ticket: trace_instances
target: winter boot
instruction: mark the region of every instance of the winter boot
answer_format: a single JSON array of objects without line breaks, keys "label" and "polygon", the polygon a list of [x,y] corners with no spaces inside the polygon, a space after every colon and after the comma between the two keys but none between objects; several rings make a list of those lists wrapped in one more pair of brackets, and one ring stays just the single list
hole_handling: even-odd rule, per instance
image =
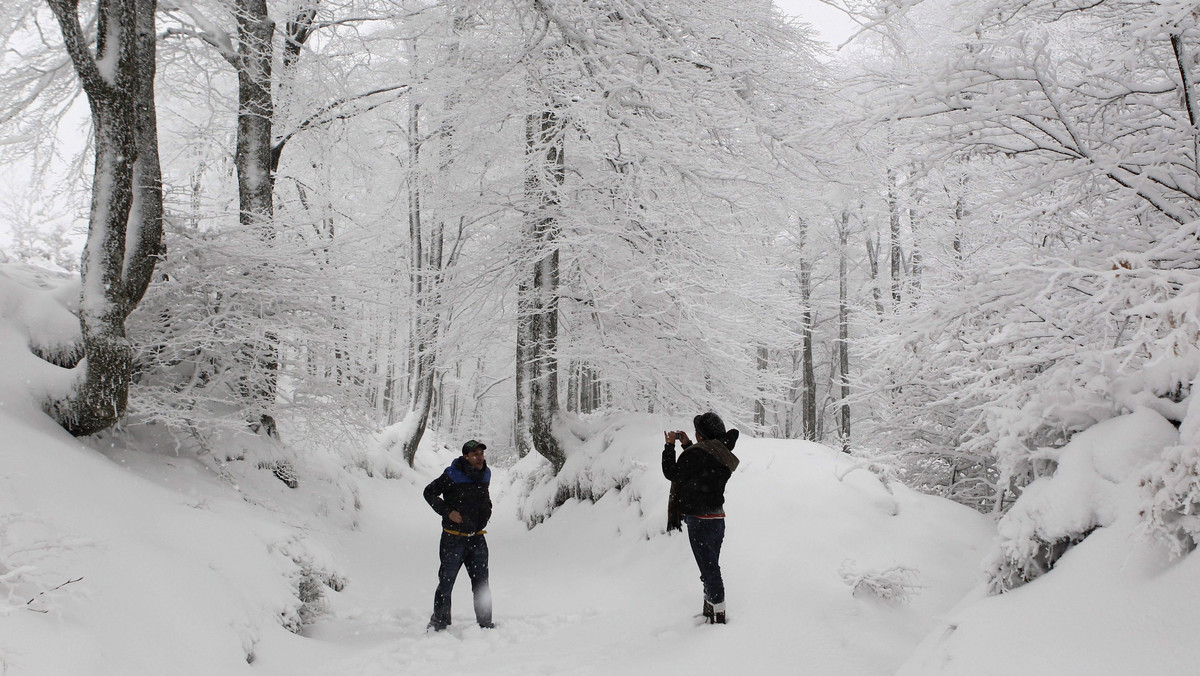
[{"label": "winter boot", "polygon": [[712,615],[711,616],[710,623],[715,624],[726,624],[726,617],[725,602],[715,604],[711,604]]},{"label": "winter boot", "polygon": [[705,600],[703,607],[702,616],[706,623],[713,623],[714,613],[714,606],[709,601]]}]

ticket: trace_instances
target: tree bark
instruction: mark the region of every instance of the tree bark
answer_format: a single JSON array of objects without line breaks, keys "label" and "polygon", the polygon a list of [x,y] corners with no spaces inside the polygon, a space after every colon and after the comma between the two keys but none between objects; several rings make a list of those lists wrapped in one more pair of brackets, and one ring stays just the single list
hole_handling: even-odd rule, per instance
[{"label": "tree bark", "polygon": [[816,415],[817,385],[815,381],[813,361],[814,315],[811,303],[811,266],[807,253],[807,222],[800,218],[799,225],[799,237],[801,249],[800,266],[800,289],[803,308],[801,314],[801,395],[802,435],[805,440],[817,441],[817,424]]},{"label": "tree bark", "polygon": [[883,305],[879,277],[879,254],[881,245],[879,241],[878,233],[876,233],[876,238],[873,243],[869,234],[865,239],[868,260],[871,278],[872,294],[875,310],[878,316],[882,316],[885,310]]},{"label": "tree bark", "polygon": [[[754,418],[754,422],[761,429],[766,426],[767,418],[767,408],[764,393],[764,387],[760,382],[759,389],[759,397],[755,400]],[[760,378],[764,376],[769,367],[769,352],[767,347],[761,345],[756,347],[756,369],[760,376]]]},{"label": "tree bark", "polygon": [[917,238],[920,216],[918,209],[921,197],[919,192],[914,199],[915,204],[909,209],[909,215],[910,229],[912,237],[910,275],[911,283],[910,296],[910,302],[915,306],[919,298],[922,284],[923,264],[921,249]]},{"label": "tree bark", "polygon": [[893,309],[898,308],[901,298],[901,268],[902,252],[899,239],[901,222],[898,195],[897,177],[894,170],[888,169],[887,174],[888,190],[889,236],[890,285]]},{"label": "tree bark", "polygon": [[[235,164],[238,182],[240,224],[255,230],[264,245],[271,246],[275,236],[273,202],[274,186],[273,139],[274,101],[272,93],[272,74],[274,23],[268,16],[266,0],[237,0],[235,9],[238,43],[236,66],[238,77],[238,107]],[[273,416],[278,374],[278,339],[268,331],[258,343],[244,346],[242,355],[253,375],[242,386],[242,396],[251,407],[246,416],[253,426],[260,426],[273,435],[275,428]]]},{"label": "tree bark", "polygon": [[273,196],[274,179],[272,164],[274,102],[271,91],[274,23],[268,16],[266,0],[237,0],[236,18],[238,41],[238,90],[239,94],[235,161],[238,179],[240,220],[243,225],[260,228],[264,239],[272,240]]},{"label": "tree bark", "polygon": [[553,423],[559,414],[557,353],[559,284],[559,241],[560,228],[557,211],[561,202],[560,192],[565,180],[563,137],[564,124],[557,112],[549,105],[545,110],[526,116],[526,160],[525,192],[533,207],[527,219],[526,237],[532,256],[531,269],[518,286],[517,351],[517,395],[516,424],[518,451],[523,456],[533,449],[550,461],[556,472],[562,469],[566,459],[564,451],[553,434]]},{"label": "tree bark", "polygon": [[125,335],[125,320],[144,295],[158,258],[163,254],[161,177],[157,146],[154,82],[156,51],[155,0],[111,0],[99,2],[96,17],[97,38],[95,58],[89,51],[80,25],[76,0],[47,0],[62,32],[66,49],[87,96],[92,116],[95,158],[88,236],[81,261],[82,293],[79,314],[84,357],[82,377],[71,396],[48,404],[48,413],[76,437],[95,433],[113,425],[125,414],[132,375],[132,349]]},{"label": "tree bark", "polygon": [[850,407],[847,401],[850,393],[848,376],[849,366],[849,304],[848,281],[848,240],[849,212],[843,211],[838,228],[839,244],[839,308],[838,331],[838,377],[840,389],[840,398],[838,422],[838,430],[843,452],[850,452]]}]

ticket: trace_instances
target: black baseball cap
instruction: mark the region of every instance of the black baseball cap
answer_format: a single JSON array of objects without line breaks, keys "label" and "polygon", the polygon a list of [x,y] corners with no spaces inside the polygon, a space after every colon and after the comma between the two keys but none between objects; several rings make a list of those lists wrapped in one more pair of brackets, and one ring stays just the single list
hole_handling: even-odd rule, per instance
[{"label": "black baseball cap", "polygon": [[466,442],[462,447],[461,455],[465,455],[475,450],[486,450],[487,446],[480,441],[472,439]]}]

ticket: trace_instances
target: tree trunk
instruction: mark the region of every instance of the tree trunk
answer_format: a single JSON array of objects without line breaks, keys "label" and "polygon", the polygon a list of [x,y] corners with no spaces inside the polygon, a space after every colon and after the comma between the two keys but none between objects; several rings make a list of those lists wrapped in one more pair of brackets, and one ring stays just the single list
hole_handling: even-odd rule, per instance
[{"label": "tree trunk", "polygon": [[801,317],[801,405],[803,439],[817,441],[816,416],[817,386],[815,379],[813,361],[814,313],[811,304],[811,267],[807,254],[807,223],[800,218],[799,227],[799,237],[801,249],[800,266],[800,283],[801,301],[803,305]]},{"label": "tree trunk", "polygon": [[98,3],[96,57],[89,52],[79,21],[77,3],[72,0],[49,0],[74,68],[87,95],[92,116],[95,160],[88,235],[81,261],[82,284],[80,318],[85,370],[76,390],[64,400],[49,403],[48,412],[63,427],[77,436],[95,433],[113,425],[125,414],[132,375],[132,349],[125,335],[125,320],[146,292],[158,257],[162,256],[162,192],[157,140],[154,83],[156,51],[155,0],[112,0]]},{"label": "tree trunk", "polygon": [[[909,211],[910,230],[912,235],[910,276],[911,280],[911,303],[915,305],[919,296],[922,283],[922,253],[917,239],[918,223],[920,216],[916,203]],[[918,194],[915,201],[919,205],[920,195]]]},{"label": "tree trunk", "polygon": [[272,230],[274,177],[272,167],[274,101],[271,92],[274,22],[268,17],[266,0],[237,0],[236,16],[238,43],[238,91],[239,95],[235,162],[237,170],[241,224],[259,229],[264,240],[274,239]]},{"label": "tree trunk", "polygon": [[573,413],[577,413],[581,412],[582,402],[580,387],[582,376],[582,366],[580,361],[576,360],[572,360],[568,368],[567,384],[568,388],[567,395],[567,411]]},{"label": "tree trunk", "polygon": [[526,118],[526,160],[525,190],[532,207],[527,223],[526,237],[532,257],[532,268],[519,285],[518,292],[516,436],[520,455],[524,456],[531,449],[541,453],[558,472],[566,462],[565,454],[553,433],[553,424],[559,412],[557,346],[558,331],[559,235],[558,209],[560,205],[560,192],[565,180],[563,149],[563,121],[555,110],[549,108]]},{"label": "tree trunk", "polygon": [[899,239],[901,222],[899,209],[897,177],[894,171],[890,169],[887,172],[888,191],[889,231],[890,286],[893,305],[893,309],[897,309],[901,299],[901,268],[902,252]]},{"label": "tree trunk", "polygon": [[416,299],[410,348],[412,368],[410,374],[410,396],[405,428],[407,435],[401,440],[404,459],[410,466],[414,465],[417,448],[428,423],[432,402],[437,360],[437,343],[439,339],[442,308],[440,291],[443,260],[444,236],[440,225],[435,226],[429,237],[429,247],[424,246],[422,221],[419,123],[419,106],[413,106],[410,123],[410,176],[409,202],[410,248],[412,259],[412,290]]},{"label": "tree trunk", "polygon": [[838,229],[839,241],[839,308],[838,331],[838,377],[840,389],[839,421],[838,430],[843,452],[850,452],[850,410],[848,399],[850,392],[848,376],[849,366],[849,304],[848,281],[848,238],[849,212],[843,211]]},{"label": "tree trunk", "polygon": [[954,254],[954,269],[956,274],[961,273],[964,262],[964,248],[963,239],[965,231],[967,214],[965,203],[965,198],[961,194],[955,197],[954,204],[954,218],[955,228],[953,236],[952,247]]},{"label": "tree trunk", "polygon": [[[759,388],[759,397],[755,400],[754,419],[755,424],[761,429],[765,428],[767,420],[767,410],[764,392],[765,389],[760,381]],[[759,345],[756,349],[756,369],[762,379],[769,367],[769,352],[767,347]]]},{"label": "tree trunk", "polygon": [[882,293],[880,288],[879,273],[879,261],[880,245],[878,234],[876,232],[876,238],[873,243],[869,234],[865,238],[866,247],[871,279],[872,294],[877,315],[882,316],[884,313],[884,307],[882,301]]},{"label": "tree trunk", "polygon": [[[272,73],[274,22],[269,18],[266,0],[237,0],[235,10],[238,44],[238,53],[235,63],[238,76],[238,106],[235,160],[239,198],[239,220],[242,225],[254,230],[265,246],[271,246],[274,240],[273,203],[274,181],[273,138],[274,104],[272,93]],[[248,406],[246,417],[254,428],[260,428],[272,435],[276,432],[272,413],[276,396],[279,362],[277,336],[267,330],[261,339],[243,346],[239,357],[249,371],[240,393]],[[260,306],[259,319],[267,317],[271,311]],[[259,275],[263,270],[249,270],[246,274]],[[262,284],[269,284],[271,280],[263,279]]]}]

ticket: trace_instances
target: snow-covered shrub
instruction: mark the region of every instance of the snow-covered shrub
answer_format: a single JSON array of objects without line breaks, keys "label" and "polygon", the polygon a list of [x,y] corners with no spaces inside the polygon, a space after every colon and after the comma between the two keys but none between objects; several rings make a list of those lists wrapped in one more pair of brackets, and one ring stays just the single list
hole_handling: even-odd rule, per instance
[{"label": "snow-covered shrub", "polygon": [[300,633],[304,627],[313,623],[328,612],[327,589],[337,592],[343,591],[347,583],[346,578],[337,571],[329,552],[317,548],[309,541],[296,537],[274,548],[289,559],[294,566],[292,570],[292,580],[297,603],[281,611],[280,620],[283,626],[294,633]]},{"label": "snow-covered shrub", "polygon": [[523,497],[518,508],[518,516],[531,528],[550,517],[557,508],[572,500],[595,502],[611,492],[620,492],[629,486],[634,475],[645,474],[647,467],[640,462],[615,467],[604,459],[574,456],[574,463],[570,457],[563,469],[556,476],[547,460],[536,454],[530,454],[513,467],[514,485]]},{"label": "snow-covered shrub", "polygon": [[1148,531],[1167,546],[1173,556],[1178,557],[1193,551],[1200,540],[1200,448],[1193,444],[1170,446],[1165,452],[1162,461],[1150,470],[1142,485],[1145,490],[1148,504],[1141,513]]},{"label": "snow-covered shrub", "polygon": [[901,564],[878,570],[860,568],[853,560],[847,560],[839,567],[839,575],[844,583],[851,588],[851,593],[857,597],[865,595],[890,603],[902,604],[907,603],[910,599],[922,586],[917,583],[919,575],[916,569]]},{"label": "snow-covered shrub", "polygon": [[1038,478],[1026,487],[1021,496],[998,523],[999,542],[987,565],[990,590],[995,594],[1018,587],[1048,572],[1062,556],[1096,529],[1110,525],[1119,517],[1130,515],[1137,510],[1139,481],[1148,465],[1153,463],[1165,447],[1176,443],[1178,433],[1170,422],[1152,410],[1140,409],[1133,413],[1100,423],[1077,435],[1063,448],[1044,448],[1039,452],[1042,457],[1055,463],[1056,468],[1052,476]]},{"label": "snow-covered shrub", "polygon": [[1148,468],[1141,482],[1143,505],[1140,515],[1145,529],[1154,537],[1167,545],[1173,556],[1181,556],[1194,550],[1200,540],[1200,397],[1191,396],[1188,413],[1180,429],[1180,443],[1167,448],[1159,461]]},{"label": "snow-covered shrub", "polygon": [[1177,423],[1182,421],[1192,382],[1200,368],[1200,277],[1189,265],[1200,256],[1196,222],[1185,226],[1157,229],[1158,242],[1123,241],[1125,252],[1084,251],[1072,260],[1044,258],[1035,263],[982,272],[930,292],[925,303],[910,313],[885,320],[880,334],[864,342],[866,367],[858,386],[875,419],[869,435],[885,452],[909,455],[904,479],[921,490],[938,493],[982,509],[1006,509],[1027,484],[1054,472],[1042,449],[1061,447],[1079,432],[1110,418],[1144,406]]},{"label": "snow-covered shrub", "polygon": [[[662,424],[646,417],[614,414],[590,418],[570,418],[559,431],[562,436],[570,436],[574,442],[568,445],[568,458],[563,468],[556,476],[547,460],[533,453],[520,460],[511,470],[513,483],[517,493],[517,515],[531,528],[549,518],[557,509],[571,500],[596,502],[613,493],[640,511],[640,503],[648,489],[641,480],[651,469],[642,461],[637,459],[637,444],[642,443],[648,424],[661,430]],[[665,509],[668,483],[663,480],[656,482]]]},{"label": "snow-covered shrub", "polygon": [[201,440],[215,429],[244,429],[248,423],[260,424],[260,413],[282,411],[315,423],[365,425],[372,408],[367,400],[370,380],[366,345],[351,341],[346,324],[352,290],[340,284],[303,236],[279,234],[266,244],[257,229],[229,226],[216,230],[177,226],[168,232],[168,255],[158,266],[158,277],[129,321],[129,335],[136,348],[135,381],[130,400],[131,418],[139,423],[158,422]]}]

